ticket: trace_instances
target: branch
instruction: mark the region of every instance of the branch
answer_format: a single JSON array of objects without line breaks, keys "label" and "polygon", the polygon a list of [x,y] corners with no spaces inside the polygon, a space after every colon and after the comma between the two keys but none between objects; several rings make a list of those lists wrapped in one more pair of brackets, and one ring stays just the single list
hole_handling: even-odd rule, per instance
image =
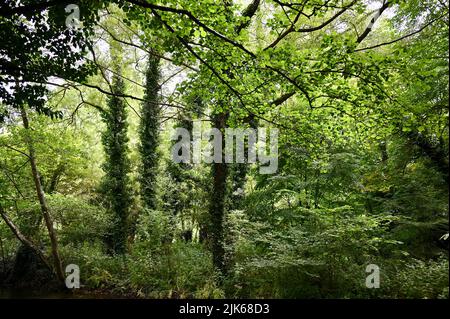
[{"label": "branch", "polygon": [[206,31],[210,33],[224,41],[240,49],[251,56],[256,56],[252,52],[247,49],[241,44],[229,38],[215,30],[211,28],[194,16],[190,11],[183,9],[179,9],[157,5],[142,1],[138,0],[125,0],[128,2],[137,6],[145,8],[151,9],[154,15],[157,11],[169,12],[178,14],[183,15],[187,17],[196,24],[201,27]]},{"label": "branch", "polygon": [[397,39],[390,41],[367,47],[366,47],[359,49],[354,50],[354,52],[355,52],[372,49],[387,45],[389,45],[402,40],[419,33],[432,24],[437,21],[441,19],[444,15],[430,21],[422,27],[419,29],[409,34],[403,36]]},{"label": "branch", "polygon": [[[170,58],[166,56],[159,54],[153,50],[149,50],[142,46],[123,40],[119,39],[103,26],[99,23],[99,27],[109,34],[108,35],[113,39],[113,40],[122,44],[134,47],[154,56],[165,60],[174,64],[176,63]],[[177,63],[179,64],[194,71],[199,72],[199,70],[193,66],[186,64],[182,62],[183,63]]]},{"label": "branch", "polygon": [[277,39],[264,49],[265,50],[275,47],[279,42],[289,34],[293,32],[305,33],[312,32],[319,30],[323,28],[332,22],[346,11],[357,2],[354,0],[333,16],[324,22],[322,24],[315,27],[299,29],[295,30],[295,24],[298,20],[300,16],[301,12],[299,12],[289,28],[278,37]]},{"label": "branch", "polygon": [[0,145],[15,151],[23,155],[29,159],[30,157],[30,155],[24,152],[13,147],[6,144],[2,144]]},{"label": "branch", "polygon": [[272,101],[270,104],[272,104],[276,106],[280,105],[286,101],[287,100],[294,95],[295,95],[295,92],[289,92]]},{"label": "branch", "polygon": [[[21,192],[19,187],[15,181],[14,178],[14,176],[9,174],[8,171],[9,170],[5,167],[2,167],[3,171],[6,176],[10,181],[13,185],[17,192],[22,198],[23,199],[25,199],[25,197],[22,192]],[[29,159],[21,166],[23,167],[27,162],[28,164]],[[0,167],[2,166],[0,163]]]},{"label": "branch", "polygon": [[332,22],[346,11],[356,3],[356,1],[352,1],[349,5],[345,6],[342,10],[337,13],[329,19],[320,25],[315,27],[310,28],[300,29],[296,30],[296,32],[304,33],[307,32],[311,32],[319,30],[323,28]]},{"label": "branch", "polygon": [[244,17],[248,17],[249,19],[243,22],[235,28],[236,33],[238,34],[245,28],[249,25],[252,17],[253,17],[257,10],[260,4],[260,0],[253,0],[247,7],[243,12],[242,15]]},{"label": "branch", "polygon": [[224,85],[228,87],[233,94],[240,100],[241,100],[241,94],[228,83],[212,66],[198,55],[192,48],[186,40],[177,34],[176,33],[174,29],[164,20],[162,18],[156,11],[152,10],[152,12],[159,21],[164,24],[167,29],[177,37],[177,38],[186,49],[190,52],[216,76]]},{"label": "branch", "polygon": [[356,43],[358,44],[362,42],[367,36],[371,31],[373,26],[378,19],[381,15],[388,7],[390,3],[387,1],[385,2],[384,2],[381,8],[377,11],[375,15],[371,20],[366,28],[362,34],[357,38]]},{"label": "branch", "polygon": [[277,69],[270,66],[267,67],[280,75],[297,88],[304,94],[307,100],[310,107],[312,106],[312,100],[309,94],[306,89],[300,86],[296,81],[285,74],[280,70]]}]

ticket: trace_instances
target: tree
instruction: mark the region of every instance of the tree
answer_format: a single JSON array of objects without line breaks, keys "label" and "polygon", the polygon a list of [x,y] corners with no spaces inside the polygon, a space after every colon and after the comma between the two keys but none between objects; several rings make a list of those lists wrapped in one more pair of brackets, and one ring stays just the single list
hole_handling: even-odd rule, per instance
[{"label": "tree", "polygon": [[146,75],[145,95],[141,113],[141,121],[139,130],[140,140],[140,146],[141,164],[140,173],[141,195],[144,207],[150,210],[154,210],[157,208],[156,189],[156,180],[158,168],[159,152],[158,154],[159,134],[160,109],[158,93],[160,88],[158,82],[160,77],[159,64],[160,58],[149,54]]},{"label": "tree", "polygon": [[[50,267],[50,263],[47,261],[45,256],[32,240],[28,239],[9,218],[3,208],[0,205],[1,211],[1,216],[22,244],[34,251],[44,263],[48,267],[53,270],[61,284],[64,283],[65,278],[62,266],[62,262],[59,253],[57,236],[54,228],[54,224],[41,181],[41,177],[39,173],[36,158],[34,143],[30,133],[30,127],[27,113],[24,106],[20,106],[20,110],[23,126],[25,130],[25,136],[28,152],[26,155],[30,164],[32,176],[36,193],[38,198],[43,219],[44,219],[50,241],[53,261],[53,268]],[[39,225],[41,222],[41,218],[39,218]]]},{"label": "tree", "polygon": [[[115,253],[124,254],[127,250],[127,243],[129,232],[129,223],[128,219],[131,200],[129,189],[129,179],[128,174],[130,170],[128,155],[127,118],[126,104],[122,98],[114,96],[108,97],[108,109],[102,114],[103,120],[106,125],[106,129],[102,136],[102,140],[105,152],[106,159],[103,168],[105,172],[102,188],[107,200],[107,206],[113,217],[113,227],[111,235],[111,247]],[[122,79],[118,76],[114,74],[112,86],[113,94],[124,94],[124,84]]]}]

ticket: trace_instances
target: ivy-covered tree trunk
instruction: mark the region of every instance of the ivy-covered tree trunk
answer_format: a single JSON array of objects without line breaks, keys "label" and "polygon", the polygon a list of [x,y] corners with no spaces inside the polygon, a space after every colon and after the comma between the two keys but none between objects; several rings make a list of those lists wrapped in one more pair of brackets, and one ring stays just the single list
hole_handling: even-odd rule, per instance
[{"label": "ivy-covered tree trunk", "polygon": [[111,232],[111,247],[115,253],[122,254],[126,253],[128,235],[129,235],[128,219],[131,202],[131,198],[129,188],[129,179],[130,165],[128,157],[127,115],[125,102],[119,96],[124,93],[124,84],[120,76],[114,74],[112,88],[115,95],[108,98],[108,108],[102,115],[104,121],[106,125],[106,130],[102,136],[102,140],[104,147],[106,160],[103,166],[105,174],[102,186],[107,200],[107,206],[113,217],[113,226]]},{"label": "ivy-covered tree trunk", "polygon": [[[213,163],[212,169],[213,183],[209,212],[210,218],[210,227],[208,231],[208,236],[210,240],[213,258],[213,263],[215,267],[221,274],[225,274],[226,270],[225,263],[224,234],[224,225],[225,208],[227,187],[228,166],[223,159],[220,163]],[[213,121],[214,127],[222,131],[222,145],[224,145],[224,130],[226,126],[226,122],[227,116],[225,112],[220,114],[216,115]]]},{"label": "ivy-covered tree trunk", "polygon": [[145,101],[142,106],[140,128],[140,151],[142,163],[140,173],[141,197],[145,208],[150,209],[156,209],[157,205],[156,198],[156,180],[158,168],[158,163],[159,155],[157,149],[159,142],[159,122],[160,108],[158,94],[160,88],[158,83],[160,76],[159,64],[160,58],[153,55],[149,55],[146,77],[146,84]]}]

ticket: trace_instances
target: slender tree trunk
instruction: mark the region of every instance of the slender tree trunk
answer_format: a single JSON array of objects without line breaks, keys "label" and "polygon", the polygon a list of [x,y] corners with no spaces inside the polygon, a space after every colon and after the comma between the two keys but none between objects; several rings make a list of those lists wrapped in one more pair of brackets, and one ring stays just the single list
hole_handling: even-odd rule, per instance
[{"label": "slender tree trunk", "polygon": [[[208,237],[211,236],[212,251],[213,257],[213,263],[215,267],[222,275],[226,274],[225,254],[224,243],[224,234],[223,230],[224,224],[225,208],[227,196],[227,186],[228,166],[223,159],[221,163],[214,163],[212,168],[213,178],[213,186],[210,207],[209,211],[210,215],[210,227]],[[217,129],[222,130],[222,146],[224,146],[224,131],[229,114],[230,113],[224,112],[215,116],[213,123]],[[247,8],[243,14],[248,17],[253,16],[259,5],[259,0],[254,0]],[[231,9],[232,1],[225,2],[225,7],[228,11],[230,19],[233,14]],[[242,24],[234,30],[238,35],[242,29],[246,28],[250,24]],[[239,179],[242,184],[245,180],[246,171],[242,171]],[[231,70],[226,68],[225,72],[231,79],[234,75],[229,71]],[[251,115],[248,123],[253,126],[256,122]]]},{"label": "slender tree trunk", "polygon": [[53,221],[51,216],[49,210],[43,190],[37,167],[34,147],[33,142],[29,133],[29,123],[27,115],[25,108],[22,105],[20,109],[24,127],[26,130],[26,136],[29,152],[29,160],[30,164],[35,187],[41,208],[41,210],[46,226],[50,240],[55,273],[60,281],[64,283],[65,278],[60,257],[59,255],[57,238],[56,233],[53,226]]},{"label": "slender tree trunk", "polygon": [[223,163],[213,163],[213,190],[210,210],[211,226],[211,240],[214,266],[223,273],[225,272],[223,238],[223,230],[224,212],[226,192],[226,180],[228,171],[227,164]]},{"label": "slender tree trunk", "polygon": [[[223,225],[225,210],[226,188],[226,183],[228,172],[228,166],[223,160],[219,163],[213,163],[212,169],[213,179],[213,187],[211,197],[210,210],[210,225],[209,234],[211,243],[214,267],[222,273],[220,274],[225,274],[226,270],[224,257],[225,257]],[[214,123],[215,127],[222,131],[224,130],[227,118],[226,114],[220,114],[215,117]],[[222,145],[224,145],[224,134],[222,134]]]},{"label": "slender tree trunk", "polygon": [[[230,170],[230,174],[232,181],[232,187],[230,196],[231,202],[230,200],[229,210],[234,210],[241,209],[242,207],[243,200],[245,196],[244,192],[247,180],[247,175],[249,171],[248,155],[249,149],[249,144],[248,140],[244,141],[244,145],[245,163],[236,163],[232,165]],[[257,130],[258,123],[253,114],[250,114],[245,120],[244,122],[249,125],[250,129]]]},{"label": "slender tree trunk", "polygon": [[319,180],[320,176],[320,172],[318,169],[316,172],[316,178],[314,194],[314,208],[319,208],[319,202],[320,188],[321,186]]}]

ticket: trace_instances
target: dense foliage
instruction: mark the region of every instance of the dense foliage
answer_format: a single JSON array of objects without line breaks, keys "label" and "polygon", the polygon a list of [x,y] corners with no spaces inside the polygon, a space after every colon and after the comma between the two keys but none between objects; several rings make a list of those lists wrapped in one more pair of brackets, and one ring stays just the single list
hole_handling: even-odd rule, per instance
[{"label": "dense foliage", "polygon": [[[449,243],[448,198],[449,188],[448,77],[448,0],[397,0],[393,1],[331,0],[154,1],[150,0],[56,1],[20,0],[0,3],[0,228],[0,288],[54,289],[58,284],[58,263],[79,265],[82,288],[133,297],[182,298],[448,298]],[[261,162],[174,162],[174,129],[181,128],[195,138],[197,124],[205,132],[214,127],[223,133],[229,128],[278,130],[278,165],[275,174],[261,174]],[[82,28],[68,27],[66,5],[78,5]],[[377,265],[380,271],[379,289],[367,287],[368,265]],[[194,159],[197,142],[189,141],[183,149]],[[245,151],[252,146],[247,138]]]}]

